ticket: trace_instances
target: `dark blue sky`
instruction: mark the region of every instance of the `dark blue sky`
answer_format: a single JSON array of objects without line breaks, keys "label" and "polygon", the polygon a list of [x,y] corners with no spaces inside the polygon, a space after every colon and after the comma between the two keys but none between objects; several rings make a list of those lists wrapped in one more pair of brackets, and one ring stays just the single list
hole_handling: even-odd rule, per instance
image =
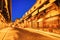
[{"label": "dark blue sky", "polygon": [[21,18],[24,14],[24,13],[30,9],[36,1],[37,0],[12,0],[12,21],[13,21],[17,18]]}]

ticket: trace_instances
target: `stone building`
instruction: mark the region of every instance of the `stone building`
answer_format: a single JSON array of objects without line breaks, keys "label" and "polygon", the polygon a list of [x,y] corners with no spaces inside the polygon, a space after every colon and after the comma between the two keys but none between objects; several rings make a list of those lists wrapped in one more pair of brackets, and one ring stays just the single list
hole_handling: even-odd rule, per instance
[{"label": "stone building", "polygon": [[10,22],[11,20],[11,0],[0,0],[0,7],[1,13],[7,22]]},{"label": "stone building", "polygon": [[[28,10],[22,18],[23,22],[24,20],[24,27],[26,27],[30,28],[31,27],[32,28],[44,30],[44,31],[55,32],[54,30],[58,30],[60,29],[60,1],[58,0],[36,0],[36,2],[29,11]],[[58,31],[58,32],[59,32],[60,31]]]},{"label": "stone building", "polygon": [[7,23],[11,22],[11,0],[0,0],[0,29],[1,29],[8,26]]}]

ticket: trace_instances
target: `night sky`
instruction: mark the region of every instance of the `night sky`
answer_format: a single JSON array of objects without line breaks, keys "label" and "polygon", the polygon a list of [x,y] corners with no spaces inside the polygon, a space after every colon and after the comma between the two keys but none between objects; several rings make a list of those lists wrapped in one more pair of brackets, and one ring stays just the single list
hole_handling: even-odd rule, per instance
[{"label": "night sky", "polygon": [[33,6],[36,1],[37,0],[12,0],[12,21],[15,21],[17,17],[18,18],[21,18],[24,14],[26,12]]}]

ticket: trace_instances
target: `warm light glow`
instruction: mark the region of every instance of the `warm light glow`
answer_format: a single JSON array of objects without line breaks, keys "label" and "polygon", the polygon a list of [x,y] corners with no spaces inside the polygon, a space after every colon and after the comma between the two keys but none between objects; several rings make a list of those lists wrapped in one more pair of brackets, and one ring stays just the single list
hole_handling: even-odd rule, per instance
[{"label": "warm light glow", "polygon": [[53,17],[46,20],[47,21],[52,21],[58,19],[58,17]]},{"label": "warm light glow", "polygon": [[36,10],[36,11],[32,13],[32,16],[36,15],[38,12],[38,10]]},{"label": "warm light glow", "polygon": [[7,10],[8,16],[9,16],[8,5],[8,4],[7,0],[5,0],[5,5],[6,3],[5,7]]},{"label": "warm light glow", "polygon": [[43,6],[39,11],[40,12],[51,6],[54,1],[55,3],[55,0],[54,0],[49,3],[45,5],[44,4],[44,8]]},{"label": "warm light glow", "polygon": [[1,29],[5,27],[7,26],[5,25],[7,25],[5,20],[3,16],[2,16],[0,12],[0,29]]},{"label": "warm light glow", "polygon": [[48,13],[45,17],[47,18],[48,17],[54,16],[59,14],[59,12],[55,10],[53,10],[49,12]]},{"label": "warm light glow", "polygon": [[49,0],[50,3],[52,3],[57,0]]},{"label": "warm light glow", "polygon": [[29,14],[27,13],[26,11],[25,15]]},{"label": "warm light glow", "polygon": [[43,21],[43,18],[40,18],[37,22]]}]

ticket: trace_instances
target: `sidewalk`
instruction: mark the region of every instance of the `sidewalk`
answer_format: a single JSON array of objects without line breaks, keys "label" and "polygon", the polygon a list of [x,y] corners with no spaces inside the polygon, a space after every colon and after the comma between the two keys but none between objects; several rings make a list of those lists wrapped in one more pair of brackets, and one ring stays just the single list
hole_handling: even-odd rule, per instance
[{"label": "sidewalk", "polygon": [[[50,32],[42,31],[42,30],[32,29],[32,28],[17,28],[17,29],[14,28],[14,29],[9,27],[4,29],[0,30],[0,40],[2,40],[3,38],[10,38],[10,39],[13,39],[13,38],[11,38],[13,36],[15,37],[15,35],[18,35],[16,37],[18,36],[20,39],[23,39],[23,37],[28,40],[28,39],[30,40],[30,39],[33,40],[33,39],[37,39],[37,40],[39,39],[39,40],[41,39],[42,40],[44,39],[44,40],[53,40],[54,39],[54,40],[60,40],[60,35],[59,34],[51,33]],[[17,31],[19,34],[16,34]],[[11,36],[9,37],[9,35]],[[32,39],[32,38],[34,38]],[[18,30],[17,29],[18,29]],[[21,36],[22,35],[22,36]],[[28,37],[29,37],[29,38]]]},{"label": "sidewalk", "polygon": [[38,33],[38,34],[42,35],[53,38],[53,39],[60,40],[60,35],[58,34],[48,32],[40,30],[29,28],[21,28],[30,32]]}]

